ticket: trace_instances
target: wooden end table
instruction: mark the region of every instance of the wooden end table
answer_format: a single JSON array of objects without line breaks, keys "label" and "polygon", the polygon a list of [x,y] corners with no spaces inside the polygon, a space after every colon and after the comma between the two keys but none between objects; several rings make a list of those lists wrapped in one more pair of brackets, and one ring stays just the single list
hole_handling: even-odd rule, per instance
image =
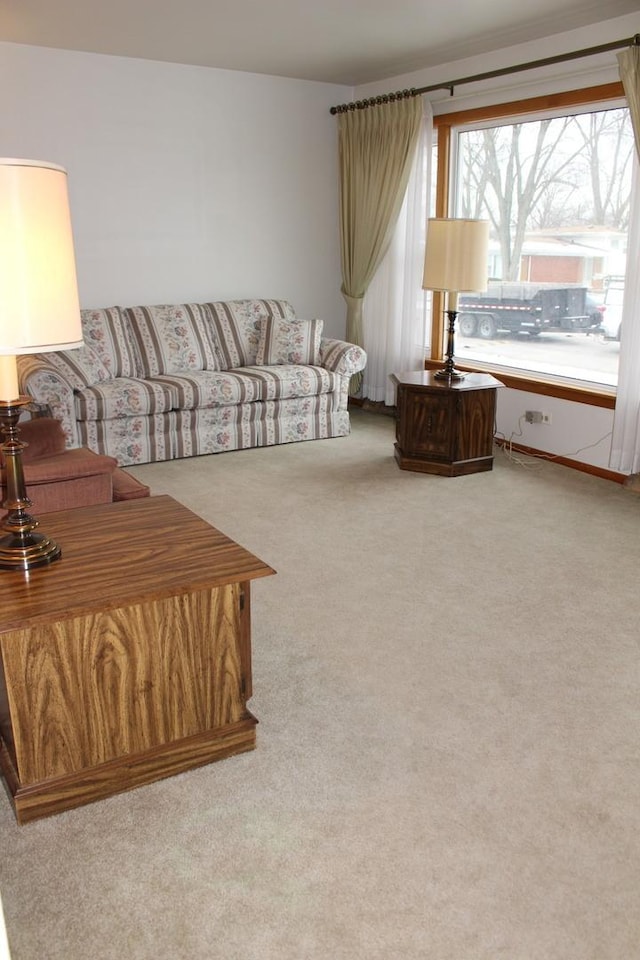
[{"label": "wooden end table", "polygon": [[502,384],[489,374],[467,373],[462,380],[439,379],[429,370],[390,375],[397,388],[397,412],[395,456],[401,469],[453,477],[491,470],[493,465],[493,441],[497,390]]},{"label": "wooden end table", "polygon": [[274,574],[273,569],[170,497],[154,497],[54,513],[41,518],[41,528],[62,544],[62,560],[29,572],[0,572],[0,764],[19,824],[65,810],[255,747],[255,719],[246,706],[251,696],[250,580]]}]

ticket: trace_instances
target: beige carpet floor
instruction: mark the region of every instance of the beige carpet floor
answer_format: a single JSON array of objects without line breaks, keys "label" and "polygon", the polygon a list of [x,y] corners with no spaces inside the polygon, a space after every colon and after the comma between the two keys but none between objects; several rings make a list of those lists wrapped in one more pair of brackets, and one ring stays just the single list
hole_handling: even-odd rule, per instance
[{"label": "beige carpet floor", "polygon": [[393,459],[393,421],[356,410],[351,437],[139,467],[133,471],[157,493],[170,493],[276,568],[278,576],[253,583],[254,712],[260,721],[256,751],[20,828],[5,795],[0,795],[0,883],[13,960],[602,960],[640,959],[640,595],[640,498],[615,484],[546,462],[516,464],[498,452],[493,472],[450,480],[399,471]]}]

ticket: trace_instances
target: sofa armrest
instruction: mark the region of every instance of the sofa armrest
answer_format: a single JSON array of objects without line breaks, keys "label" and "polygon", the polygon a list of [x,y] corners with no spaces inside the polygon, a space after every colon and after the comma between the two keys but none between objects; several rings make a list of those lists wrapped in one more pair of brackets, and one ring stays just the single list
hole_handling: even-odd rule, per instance
[{"label": "sofa armrest", "polygon": [[320,345],[320,352],[321,364],[324,368],[341,375],[350,377],[364,369],[367,358],[366,353],[360,346],[340,340],[323,338]]},{"label": "sofa armrest", "polygon": [[31,396],[38,404],[45,405],[53,418],[61,422],[67,447],[76,447],[80,446],[76,422],[73,387],[53,365],[47,362],[47,353],[43,354],[18,356],[17,361],[19,380],[21,393]]}]

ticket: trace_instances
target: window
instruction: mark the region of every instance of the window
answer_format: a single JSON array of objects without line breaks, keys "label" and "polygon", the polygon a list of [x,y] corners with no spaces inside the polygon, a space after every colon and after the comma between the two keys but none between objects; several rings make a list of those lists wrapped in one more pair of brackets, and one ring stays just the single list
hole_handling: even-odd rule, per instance
[{"label": "window", "polygon": [[619,315],[624,283],[633,150],[633,134],[628,110],[618,88],[616,99],[597,100],[593,91],[561,96],[562,103],[551,111],[537,100],[489,110],[438,118],[438,181],[437,204],[441,214],[490,220],[489,290],[460,298],[455,354],[459,364],[505,371],[531,379],[612,391],[616,386],[619,354]]}]

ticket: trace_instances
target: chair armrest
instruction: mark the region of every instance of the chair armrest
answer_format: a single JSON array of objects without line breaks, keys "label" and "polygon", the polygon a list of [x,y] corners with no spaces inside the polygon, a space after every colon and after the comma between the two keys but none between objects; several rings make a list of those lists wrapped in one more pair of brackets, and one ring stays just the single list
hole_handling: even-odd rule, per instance
[{"label": "chair armrest", "polygon": [[344,376],[352,376],[365,368],[367,358],[366,353],[360,346],[340,340],[323,338],[320,345],[321,366],[331,371]]},{"label": "chair armrest", "polygon": [[46,405],[52,417],[61,422],[67,447],[76,447],[80,446],[76,422],[73,388],[59,371],[47,362],[47,354],[18,356],[17,361],[19,380],[21,393],[31,396],[40,405]]}]

